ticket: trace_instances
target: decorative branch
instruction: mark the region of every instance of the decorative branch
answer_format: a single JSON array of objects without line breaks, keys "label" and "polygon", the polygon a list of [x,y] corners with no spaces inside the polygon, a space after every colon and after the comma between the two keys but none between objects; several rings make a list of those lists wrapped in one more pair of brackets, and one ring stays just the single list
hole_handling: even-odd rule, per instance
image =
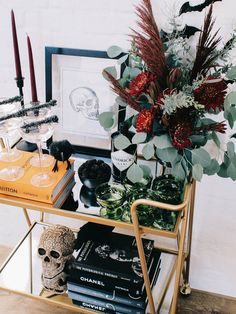
[{"label": "decorative branch", "polygon": [[217,37],[219,30],[214,33],[216,34],[212,35],[211,36],[211,32],[213,28],[215,22],[212,18],[212,5],[211,5],[207,15],[205,17],[203,29],[199,37],[198,45],[197,49],[196,58],[193,67],[191,75],[191,81],[195,79],[199,73],[205,76],[206,75],[209,68],[214,65],[215,60],[218,58],[217,46],[221,40],[221,37]]},{"label": "decorative branch", "polygon": [[23,100],[23,97],[21,96],[14,96],[16,97],[9,98],[2,101],[0,101],[0,105],[10,104],[15,102],[19,102]]},{"label": "decorative branch", "polygon": [[126,103],[133,109],[137,111],[141,111],[141,107],[123,87],[119,84],[118,80],[115,79],[110,73],[105,70],[106,71],[104,71],[112,85],[111,89],[118,95],[122,98],[122,100]]},{"label": "decorative branch", "polygon": [[18,118],[21,117],[26,116],[28,112],[36,112],[41,109],[51,107],[57,105],[57,101],[56,100],[52,100],[43,104],[32,106],[28,108],[22,109],[18,111],[11,114],[6,115],[2,117],[0,117],[0,122],[6,120],[14,118]]},{"label": "decorative branch", "polygon": [[131,36],[135,44],[138,49],[138,54],[145,63],[147,65],[147,69],[156,76],[159,87],[163,90],[167,87],[167,80],[166,80],[168,72],[164,51],[164,49],[159,31],[153,15],[151,4],[150,0],[142,0],[142,4],[136,7],[136,12],[139,18],[138,24],[144,34],[142,34],[134,30],[132,30],[135,34]]},{"label": "decorative branch", "polygon": [[51,116],[39,121],[33,122],[26,124],[24,124],[21,128],[21,129],[25,129],[25,133],[30,133],[30,131],[32,131],[39,126],[44,125],[42,124],[58,123],[59,120],[57,116],[56,115],[52,115],[54,116]]},{"label": "decorative branch", "polygon": [[199,127],[194,128],[194,131],[200,132],[198,131],[206,132],[213,131],[221,133],[225,133],[227,129],[225,122],[226,121],[220,121],[222,122],[217,122],[206,125]]}]

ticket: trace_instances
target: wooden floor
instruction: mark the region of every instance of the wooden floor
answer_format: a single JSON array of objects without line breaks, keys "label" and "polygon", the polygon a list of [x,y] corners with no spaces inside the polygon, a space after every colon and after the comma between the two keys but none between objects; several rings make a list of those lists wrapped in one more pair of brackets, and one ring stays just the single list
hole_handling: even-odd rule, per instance
[{"label": "wooden floor", "polygon": [[[236,300],[226,297],[194,290],[190,296],[186,297],[181,297],[180,295],[177,314],[236,314]],[[74,314],[75,312],[64,309],[59,308],[55,306],[49,305],[45,303],[25,297],[21,296],[11,293],[0,292],[0,314],[42,314],[40,313],[49,314]],[[9,253],[9,248],[4,247],[0,246],[0,266]]]}]

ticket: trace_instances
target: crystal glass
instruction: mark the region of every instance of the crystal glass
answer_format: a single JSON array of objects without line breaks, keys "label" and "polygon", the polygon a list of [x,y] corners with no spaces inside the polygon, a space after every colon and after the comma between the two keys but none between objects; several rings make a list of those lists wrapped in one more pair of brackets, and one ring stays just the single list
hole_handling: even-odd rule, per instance
[{"label": "crystal glass", "polygon": [[[15,181],[19,179],[24,175],[24,171],[22,167],[14,165],[10,165],[10,163],[13,163],[20,159],[22,155],[22,152],[15,149],[11,149],[9,142],[10,137],[14,134],[19,127],[21,122],[19,118],[11,118],[0,121],[0,136],[3,140],[5,144],[5,150],[1,151],[0,156],[0,160],[4,162],[9,163],[9,166],[7,166],[0,170],[0,179],[8,181]],[[14,103],[10,103],[6,104],[0,104],[0,118],[6,117],[10,114],[14,114],[16,112],[20,109],[20,104]],[[2,97],[0,101],[5,100]]]},{"label": "crystal glass", "polygon": [[52,185],[54,181],[53,180],[51,175],[48,171],[43,171],[43,167],[44,168],[48,167],[54,163],[54,159],[51,155],[43,154],[42,149],[42,143],[48,140],[52,136],[54,129],[53,123],[42,123],[48,118],[50,118],[51,110],[47,108],[36,110],[32,110],[27,116],[23,118],[23,124],[20,129],[21,134],[24,140],[28,141],[28,142],[37,144],[38,150],[38,155],[32,158],[31,158],[30,162],[32,166],[40,168],[40,172],[32,177],[31,182],[32,185],[42,187],[46,187]]},{"label": "crystal glass", "polygon": [[124,186],[120,184],[116,183],[112,183],[110,184],[104,183],[106,184],[102,184],[96,188],[95,192],[96,194],[97,201],[101,206],[106,208],[110,210],[117,208],[123,204],[125,200],[126,196],[126,191]]}]

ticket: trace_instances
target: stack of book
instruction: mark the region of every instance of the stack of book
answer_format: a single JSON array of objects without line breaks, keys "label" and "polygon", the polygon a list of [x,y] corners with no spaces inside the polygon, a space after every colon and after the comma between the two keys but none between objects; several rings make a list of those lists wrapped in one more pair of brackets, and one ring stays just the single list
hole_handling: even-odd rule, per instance
[{"label": "stack of book", "polygon": [[[10,181],[0,180],[0,193],[6,195],[22,198],[29,200],[46,203],[48,206],[60,208],[70,194],[75,184],[74,175],[74,160],[70,160],[71,168],[67,170],[67,163],[58,162],[59,171],[55,172],[52,171],[53,165],[46,167],[40,168],[31,166],[30,159],[36,154],[29,152],[23,152],[23,155],[18,161],[14,162],[14,166],[21,166],[24,170],[24,175],[18,180],[14,181]],[[40,172],[50,173],[53,180],[53,184],[48,187],[36,187],[31,184],[31,180],[32,176]],[[9,163],[0,161],[0,169],[4,168],[9,166]]]},{"label": "stack of book", "polygon": [[[113,232],[105,239],[86,240],[82,245],[75,260],[71,266],[70,276],[68,282],[68,296],[72,299],[73,303],[83,308],[87,308],[103,312],[110,313],[144,314],[147,306],[147,298],[140,261],[137,250],[136,241],[134,237]],[[143,244],[151,287],[156,283],[160,269],[160,251],[154,248],[154,241],[143,238]]]}]

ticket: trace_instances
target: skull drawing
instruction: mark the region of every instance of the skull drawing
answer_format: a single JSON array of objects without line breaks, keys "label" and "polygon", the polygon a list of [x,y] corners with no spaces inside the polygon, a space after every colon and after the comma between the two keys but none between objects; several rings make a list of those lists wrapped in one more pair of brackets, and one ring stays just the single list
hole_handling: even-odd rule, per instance
[{"label": "skull drawing", "polygon": [[99,111],[99,100],[95,92],[91,89],[87,87],[79,87],[73,90],[72,90],[69,96],[70,103],[73,109],[77,112],[81,112],[85,118],[91,119],[92,120],[96,120],[98,119]]},{"label": "skull drawing", "polygon": [[40,238],[38,249],[38,254],[41,259],[42,263],[42,283],[45,289],[52,291],[56,293],[62,293],[67,290],[67,280],[68,274],[66,271],[66,267],[68,263],[74,261],[73,253],[75,242],[75,237],[73,232],[68,227],[60,225],[54,225],[56,226],[51,226],[44,230]]}]

